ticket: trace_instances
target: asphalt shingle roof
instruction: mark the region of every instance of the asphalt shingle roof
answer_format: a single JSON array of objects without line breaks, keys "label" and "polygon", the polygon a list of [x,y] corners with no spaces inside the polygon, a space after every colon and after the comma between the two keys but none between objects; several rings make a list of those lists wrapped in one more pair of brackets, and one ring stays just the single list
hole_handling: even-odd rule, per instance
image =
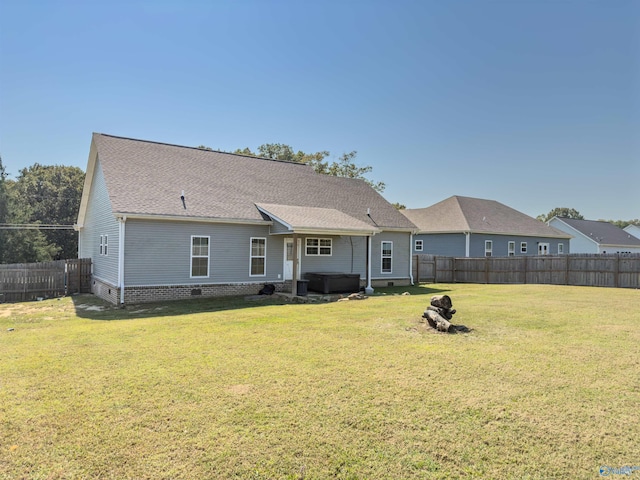
[{"label": "asphalt shingle roof", "polygon": [[460,196],[453,196],[429,207],[418,209],[406,209],[401,212],[418,227],[420,233],[452,233],[463,232],[548,237],[563,238],[571,238],[569,235],[540,221],[496,201]]},{"label": "asphalt shingle roof", "polygon": [[334,231],[337,233],[344,231],[368,233],[378,232],[379,230],[370,224],[363,222],[333,208],[304,207],[285,205],[263,204],[257,204],[257,206],[271,217],[284,222],[295,230],[313,230]]},{"label": "asphalt shingle roof", "polygon": [[[103,171],[114,214],[121,214],[245,221],[262,221],[263,217],[256,206],[258,203],[334,209],[367,225],[390,229],[413,230],[415,226],[363,180],[318,174],[308,165],[126,138],[94,133],[93,141],[99,163]],[[180,197],[184,190],[184,206]]]},{"label": "asphalt shingle roof", "polygon": [[582,220],[563,217],[556,217],[560,220],[584,235],[594,240],[597,244],[606,245],[633,246],[636,247],[640,246],[640,240],[624,230],[608,222],[602,221]]}]

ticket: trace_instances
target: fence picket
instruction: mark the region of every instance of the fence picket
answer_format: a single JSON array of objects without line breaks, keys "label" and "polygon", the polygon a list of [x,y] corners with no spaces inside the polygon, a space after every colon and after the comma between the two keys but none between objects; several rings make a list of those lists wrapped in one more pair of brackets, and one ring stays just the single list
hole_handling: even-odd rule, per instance
[{"label": "fence picket", "polygon": [[[0,265],[0,302],[14,302],[34,300],[38,298],[50,298],[62,296],[73,293],[90,293],[91,259],[71,259],[58,261],[24,264],[10,264]],[[75,277],[70,276],[68,272],[75,272]]]},{"label": "fence picket", "polygon": [[547,284],[593,286],[631,288],[640,288],[640,254],[585,254],[497,257],[461,258],[420,254],[414,256],[414,280],[450,283],[530,284]]}]

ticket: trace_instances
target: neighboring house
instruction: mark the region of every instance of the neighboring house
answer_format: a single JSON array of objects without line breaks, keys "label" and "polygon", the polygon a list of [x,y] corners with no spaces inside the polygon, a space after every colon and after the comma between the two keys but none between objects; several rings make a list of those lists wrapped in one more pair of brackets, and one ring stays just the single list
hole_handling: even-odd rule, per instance
[{"label": "neighboring house", "polygon": [[93,259],[93,293],[114,303],[129,303],[196,296],[214,296],[258,293],[264,284],[271,283],[279,290],[291,289],[295,293],[306,272],[334,272],[358,274],[364,287],[411,283],[411,236],[416,227],[364,181],[318,174],[308,165],[125,138],[95,133],[92,138],[85,183],[76,228],[79,232],[79,256]]},{"label": "neighboring house", "polygon": [[608,222],[604,221],[581,220],[561,217],[554,217],[547,223],[550,225],[569,234],[573,237],[570,242],[571,253],[605,254],[603,253],[640,253],[640,240],[624,230]]},{"label": "neighboring house", "polygon": [[640,239],[640,226],[633,224],[631,224],[626,227],[623,230],[632,235],[635,237]]},{"label": "neighboring house", "polygon": [[413,247],[413,254],[427,254],[460,257],[475,257],[494,256],[498,257],[555,254],[568,254],[570,235],[550,227],[546,224],[496,201],[460,196],[453,196],[427,208],[402,210],[405,216],[418,227],[418,233],[414,236]]}]

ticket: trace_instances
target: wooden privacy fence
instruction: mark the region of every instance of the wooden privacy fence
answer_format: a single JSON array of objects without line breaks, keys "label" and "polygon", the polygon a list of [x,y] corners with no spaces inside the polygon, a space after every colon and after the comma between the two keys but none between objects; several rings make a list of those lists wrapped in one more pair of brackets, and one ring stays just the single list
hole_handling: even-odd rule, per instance
[{"label": "wooden privacy fence", "polygon": [[91,259],[71,259],[48,262],[24,264],[12,264],[0,265],[0,302],[14,302],[34,300],[40,298],[49,298],[67,295],[74,293],[91,293]]},{"label": "wooden privacy fence", "polygon": [[573,254],[557,256],[553,255],[537,256],[462,258],[446,257],[430,255],[415,255],[413,263],[414,278],[418,281],[454,283],[519,284],[549,284],[633,288],[640,288],[640,254]]}]

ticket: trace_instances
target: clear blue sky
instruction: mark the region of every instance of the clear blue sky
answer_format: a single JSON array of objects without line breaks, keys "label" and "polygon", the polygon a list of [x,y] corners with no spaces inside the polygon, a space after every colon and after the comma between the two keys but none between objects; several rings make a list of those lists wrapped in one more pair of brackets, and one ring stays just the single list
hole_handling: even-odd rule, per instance
[{"label": "clear blue sky", "polygon": [[305,152],[328,150],[336,160],[342,153],[358,150],[357,163],[374,167],[370,179],[387,183],[385,198],[414,208],[427,207],[452,195],[493,199],[534,217],[557,207],[576,208],[586,219],[640,219],[640,0],[393,0],[287,1],[283,0],[59,1],[0,0],[0,156],[12,177],[31,164],[86,166],[92,132],[231,151],[267,143],[285,143]]}]

